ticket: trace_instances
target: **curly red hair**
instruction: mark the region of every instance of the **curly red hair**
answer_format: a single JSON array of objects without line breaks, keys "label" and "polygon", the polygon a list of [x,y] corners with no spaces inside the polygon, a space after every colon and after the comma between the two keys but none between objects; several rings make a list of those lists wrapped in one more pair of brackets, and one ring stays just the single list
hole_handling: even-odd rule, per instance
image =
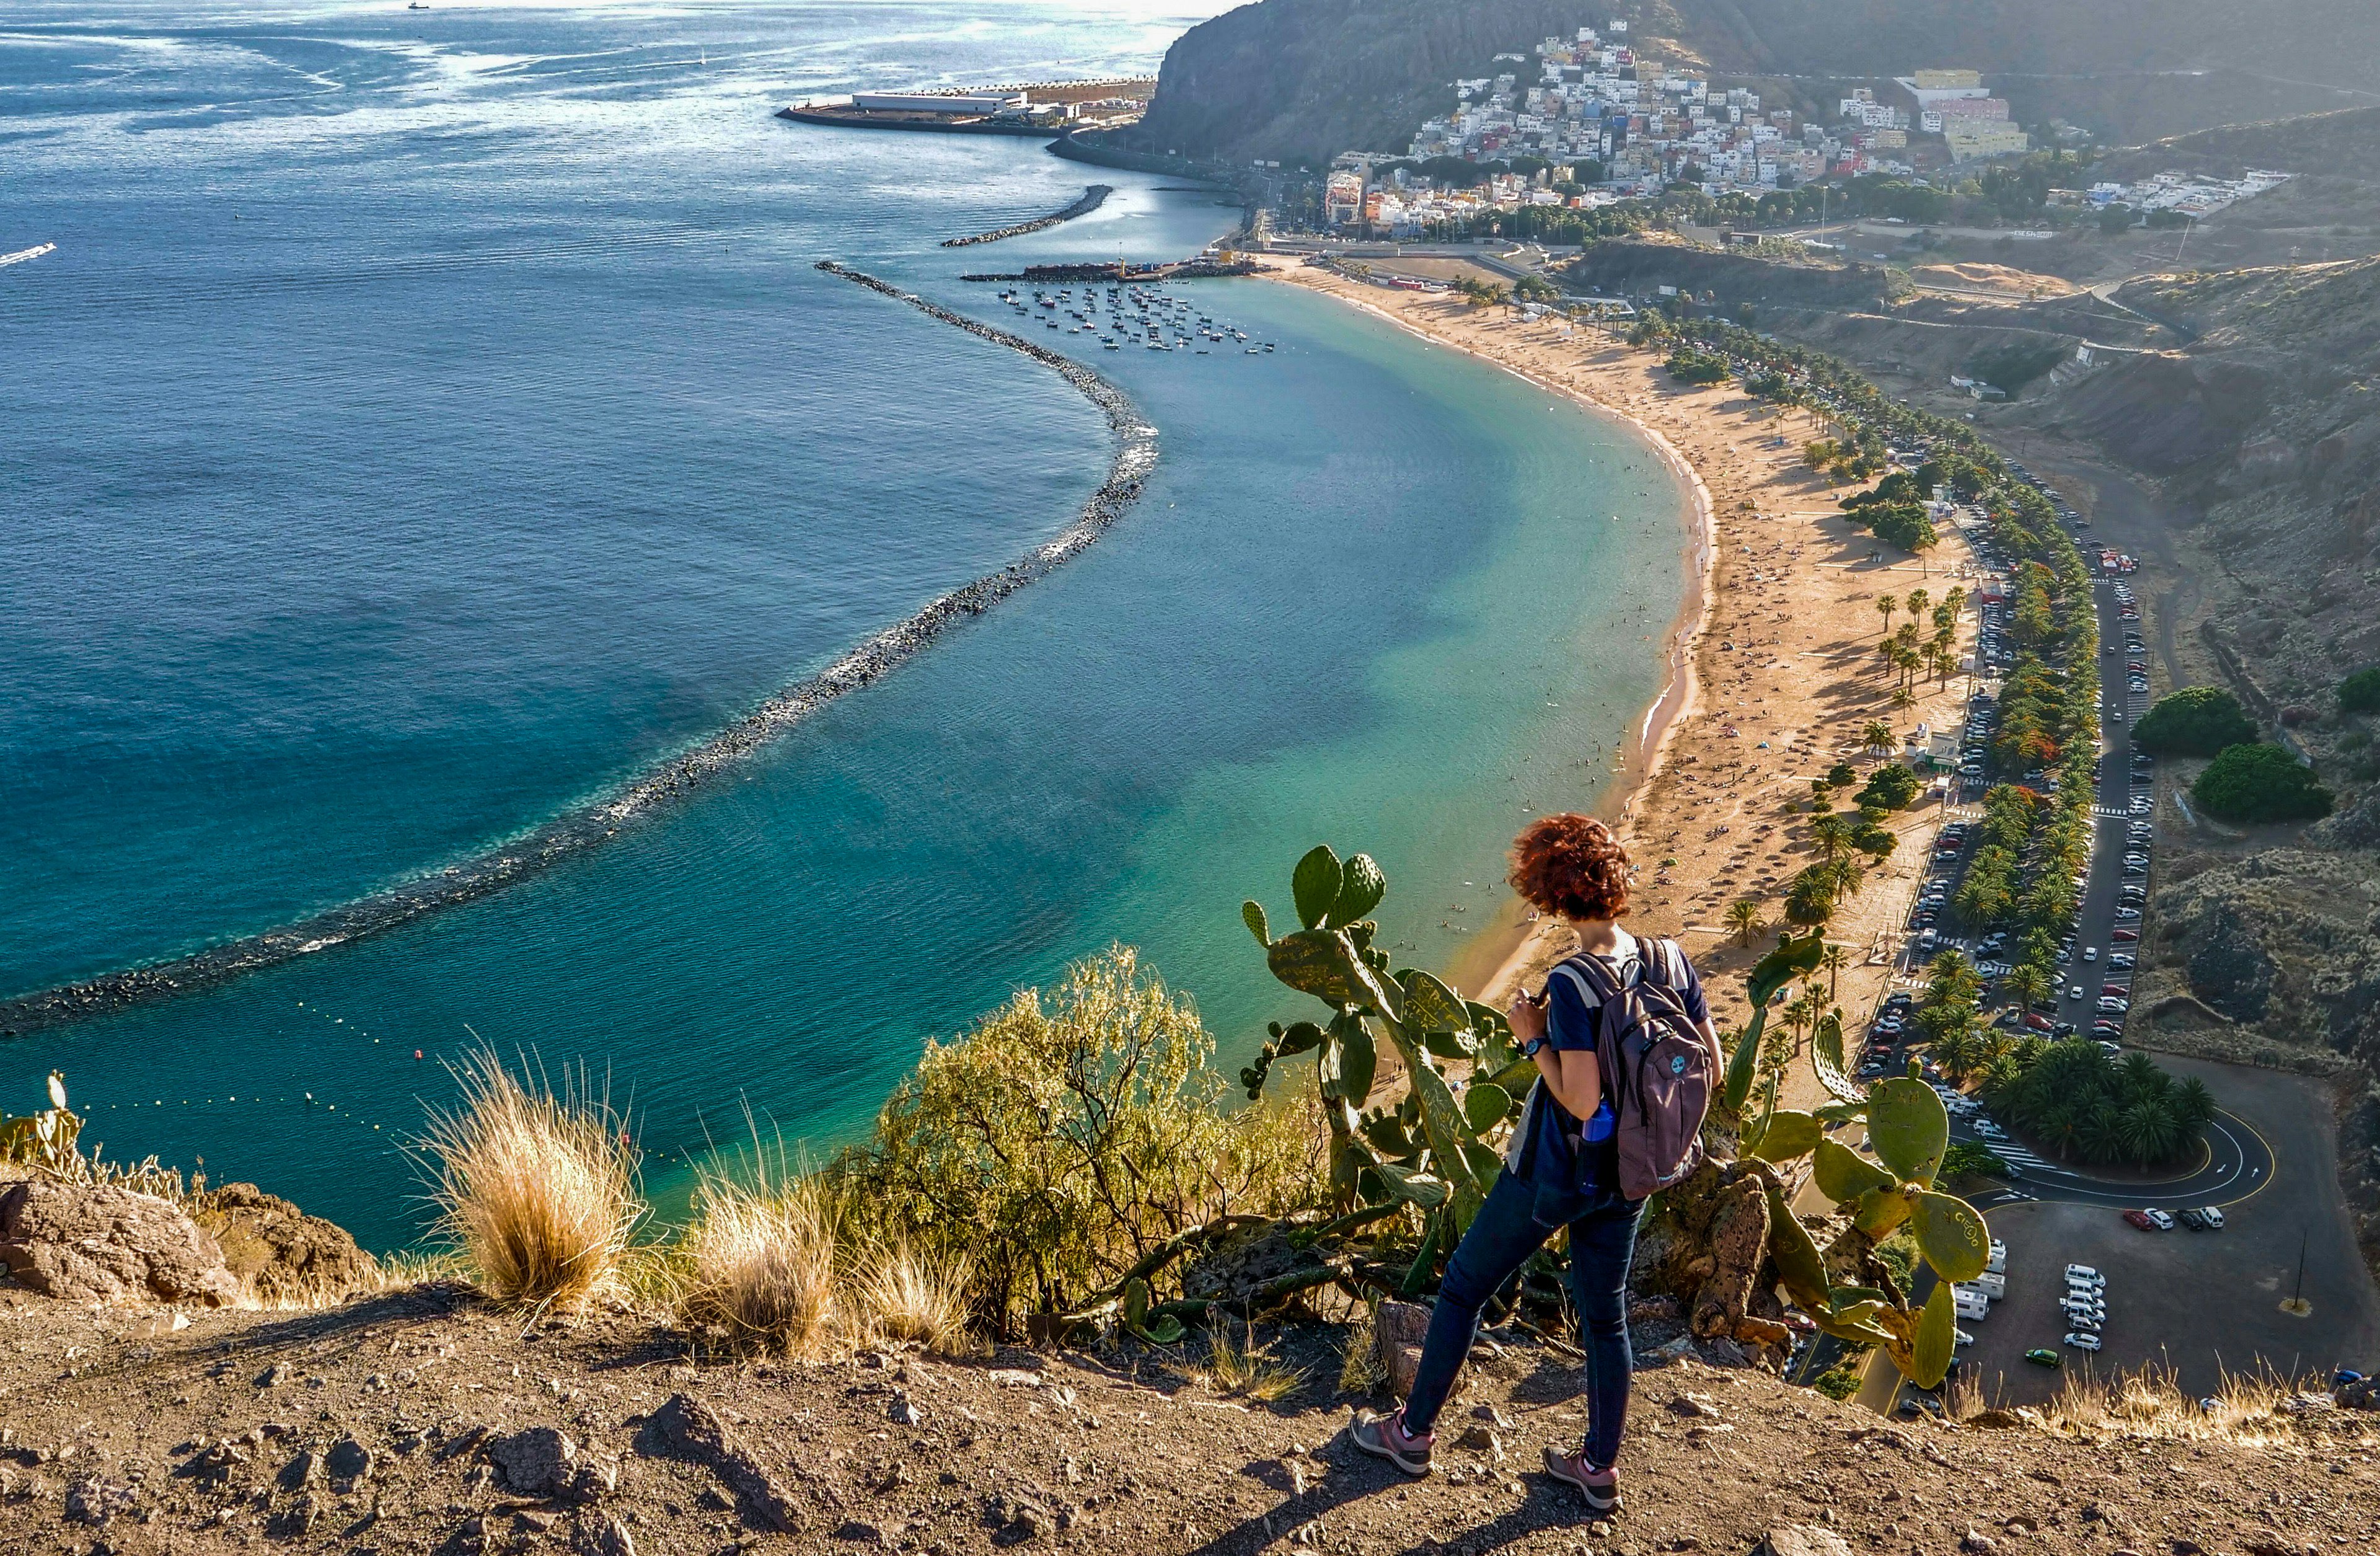
[{"label": "curly red hair", "polygon": [[1625,849],[1605,823],[1589,816],[1564,813],[1545,816],[1524,829],[1512,844],[1510,882],[1522,897],[1539,909],[1572,919],[1618,918],[1628,912],[1629,860]]}]

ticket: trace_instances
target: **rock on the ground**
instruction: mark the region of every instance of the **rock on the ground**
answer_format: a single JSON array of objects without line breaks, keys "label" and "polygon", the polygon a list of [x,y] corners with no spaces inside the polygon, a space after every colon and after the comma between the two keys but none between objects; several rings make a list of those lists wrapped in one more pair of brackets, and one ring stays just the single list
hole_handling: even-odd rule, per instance
[{"label": "rock on the ground", "polygon": [[190,1218],[215,1240],[231,1272],[260,1298],[268,1302],[300,1300],[328,1302],[373,1288],[379,1279],[377,1262],[343,1229],[249,1183],[232,1183],[192,1197]]},{"label": "rock on the ground", "polygon": [[1790,1525],[1770,1528],[1757,1549],[1757,1556],[1852,1556],[1850,1547],[1840,1536],[1829,1530],[1814,1526]]},{"label": "rock on the ground", "polygon": [[164,1199],[115,1185],[77,1185],[44,1177],[30,1177],[0,1188],[0,1259],[21,1284],[48,1296],[79,1302],[158,1301],[219,1307],[236,1304],[242,1294],[217,1245],[177,1207]]},{"label": "rock on the ground", "polygon": [[1432,1309],[1420,1305],[1393,1301],[1378,1302],[1374,1313],[1375,1342],[1378,1361],[1393,1393],[1401,1399],[1411,1392]]},{"label": "rock on the ground", "polygon": [[540,1427],[492,1439],[485,1451],[508,1489],[528,1496],[550,1496],[563,1491],[570,1483],[576,1468],[577,1447],[569,1437],[553,1428]]}]

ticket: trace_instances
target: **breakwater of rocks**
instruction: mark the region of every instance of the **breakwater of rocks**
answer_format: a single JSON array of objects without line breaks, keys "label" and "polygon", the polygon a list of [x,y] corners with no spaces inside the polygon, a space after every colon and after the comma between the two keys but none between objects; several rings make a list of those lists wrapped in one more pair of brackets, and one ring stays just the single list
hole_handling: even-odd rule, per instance
[{"label": "breakwater of rocks", "polygon": [[953,248],[989,243],[1045,229],[1096,211],[1113,191],[1112,187],[1100,184],[1086,186],[1084,194],[1067,207],[1045,216],[975,235],[943,240],[941,247]]},{"label": "breakwater of rocks", "polygon": [[1251,261],[1191,260],[1140,265],[1119,262],[1031,265],[1017,273],[965,274],[959,278],[968,282],[1022,282],[1035,284],[1064,284],[1102,281],[1138,284],[1174,280],[1245,276],[1257,274],[1257,266]]},{"label": "breakwater of rocks", "polygon": [[1103,413],[1116,442],[1107,477],[1065,531],[1004,567],[959,587],[851,650],[829,667],[778,692],[740,720],[637,778],[471,858],[295,923],[183,956],[0,1002],[0,1037],[13,1037],[201,988],[390,930],[440,909],[483,897],[584,853],[667,802],[683,797],[710,779],[743,760],[831,701],[869,685],[917,655],[938,637],[1047,575],[1088,547],[1137,500],[1157,457],[1157,432],[1121,389],[1074,359],[831,261],[817,268],[883,294],[988,341],[1014,349],[1057,372]]}]

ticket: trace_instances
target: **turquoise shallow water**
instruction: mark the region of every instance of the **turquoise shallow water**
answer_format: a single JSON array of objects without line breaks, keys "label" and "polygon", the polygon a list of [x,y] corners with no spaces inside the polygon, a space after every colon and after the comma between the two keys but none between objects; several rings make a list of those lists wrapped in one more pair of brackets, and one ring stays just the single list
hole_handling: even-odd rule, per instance
[{"label": "turquoise shallow water", "polygon": [[[665,17],[593,11],[245,13],[211,22],[54,6],[0,41],[0,152],[25,174],[0,222],[0,252],[55,240],[58,253],[0,272],[1,485],[35,494],[0,535],[1,991],[18,992],[255,931],[472,853],[648,766],[949,588],[1058,532],[1106,471],[1099,417],[1046,369],[808,267],[831,255],[1006,323],[1007,311],[956,274],[1058,257],[1182,254],[1230,225],[1231,213],[1128,174],[1098,216],[1002,245],[945,251],[936,241],[1065,204],[1089,175],[1024,142],[816,131],[767,118],[795,89],[1147,68],[1181,20],[1068,12],[715,7]],[[0,1105],[29,1106],[57,1065],[114,1154],[156,1154],[278,1187],[386,1246],[415,1234],[414,1176],[395,1149],[468,1035],[593,1066],[635,1105],[662,1172],[755,1110],[820,1145],[858,1130],[924,1040],[1116,938],[1196,995],[1228,1054],[1283,1009],[1235,915],[1244,894],[1284,904],[1288,863],[1317,837],[1377,855],[1392,881],[1385,920],[1418,961],[1441,965],[1500,901],[1500,848],[1529,811],[1600,800],[1616,744],[1660,686],[1659,642],[1682,595],[1682,492],[1628,432],[1327,300],[1269,283],[1209,283],[1200,307],[1280,346],[1269,356],[1090,353],[1160,429],[1160,462],[1142,503],[1082,558],[598,852],[493,897],[214,990],[0,1044]]]}]

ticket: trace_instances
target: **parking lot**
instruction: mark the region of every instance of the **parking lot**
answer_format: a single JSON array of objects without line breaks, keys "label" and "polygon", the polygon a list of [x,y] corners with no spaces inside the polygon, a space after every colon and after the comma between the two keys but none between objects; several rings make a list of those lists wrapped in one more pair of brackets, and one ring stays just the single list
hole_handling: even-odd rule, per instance
[{"label": "parking lot", "polygon": [[[1994,1234],[2007,1245],[2007,1295],[1985,1319],[1961,1324],[1976,1341],[1961,1353],[1986,1399],[2010,1404],[2039,1403],[2057,1392],[2068,1368],[2107,1373],[2157,1362],[2176,1368],[2181,1387],[2196,1395],[2214,1392],[2225,1368],[2244,1372],[2264,1364],[2292,1374],[2350,1364],[2369,1371],[2380,1359],[2380,1295],[2359,1256],[2338,1190],[2330,1108],[2323,1087],[2302,1076],[2160,1055],[2166,1068],[2204,1079],[2228,1111],[2270,1146],[2274,1166],[2260,1180],[2204,1199],[2173,1200],[2139,1189],[2130,1203],[2180,1210],[2184,1204],[2224,1203],[2227,1226],[2217,1233],[2136,1231],[2111,1203],[2050,1199],[2000,1204],[1985,1211]],[[2068,1327],[2057,1306],[2068,1263],[2094,1265],[2107,1276],[2105,1349],[2095,1357],[2060,1344]],[[2284,1313],[2280,1305],[2295,1290],[2302,1246],[2307,1318]],[[2065,1367],[2053,1371],[2022,1359],[2035,1346],[2059,1352]]]}]

